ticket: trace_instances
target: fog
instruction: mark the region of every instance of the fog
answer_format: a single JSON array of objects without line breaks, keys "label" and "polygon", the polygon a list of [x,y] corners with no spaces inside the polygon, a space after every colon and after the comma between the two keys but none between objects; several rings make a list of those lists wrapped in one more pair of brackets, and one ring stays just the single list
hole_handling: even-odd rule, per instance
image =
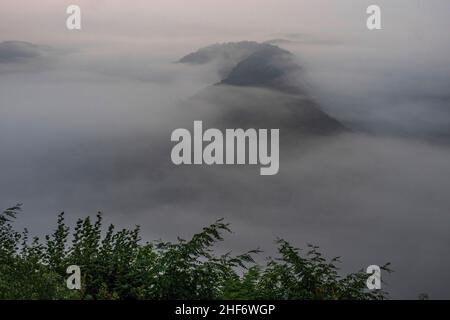
[{"label": "fog", "polygon": [[448,43],[438,45],[431,42],[425,47],[419,46],[424,41],[417,42],[414,38],[394,44],[387,44],[388,39],[367,39],[360,42],[347,45],[339,44],[311,45],[292,42],[281,46],[296,53],[304,65],[308,66],[305,78],[309,79],[308,85],[311,93],[327,112],[344,122],[359,129],[369,130],[370,132],[400,134],[449,143],[450,97],[447,90],[450,84],[450,64]]},{"label": "fog", "polygon": [[[365,1],[343,1],[337,5],[324,1],[256,1],[217,3],[197,0],[185,7],[174,1],[137,2],[131,6],[118,1],[78,1],[83,11],[83,30],[73,34],[64,29],[65,3],[47,0],[34,5],[6,0],[0,6],[0,41],[13,40],[27,43],[0,43],[0,139],[1,153],[0,206],[5,208],[19,202],[24,204],[24,212],[16,224],[40,235],[51,230],[59,212],[65,211],[69,221],[103,210],[106,221],[125,226],[142,225],[144,239],[187,237],[221,217],[232,224],[233,234],[220,246],[237,252],[258,247],[265,251],[262,255],[274,255],[274,239],[280,236],[302,248],[307,242],[319,245],[329,257],[342,256],[344,272],[355,271],[370,265],[391,262],[394,273],[386,276],[387,289],[393,298],[416,298],[424,291],[434,298],[449,298],[447,272],[450,266],[448,251],[450,216],[449,86],[450,82],[448,23],[444,18],[449,6],[448,1],[435,1],[427,7],[421,1],[378,1],[383,9],[383,31],[371,33],[365,29]],[[302,69],[299,82],[320,108],[352,130],[327,137],[304,137],[293,128],[291,108],[294,101],[291,95],[265,89],[209,87],[221,80],[220,67],[216,62],[199,66],[176,63],[182,56],[212,43],[245,40],[267,41],[272,39],[294,54]],[[261,177],[257,166],[177,167],[170,162],[170,133],[179,126],[192,130],[193,120],[203,120],[206,126],[280,125],[280,173],[272,177]],[[249,17],[249,9],[257,12]]]}]

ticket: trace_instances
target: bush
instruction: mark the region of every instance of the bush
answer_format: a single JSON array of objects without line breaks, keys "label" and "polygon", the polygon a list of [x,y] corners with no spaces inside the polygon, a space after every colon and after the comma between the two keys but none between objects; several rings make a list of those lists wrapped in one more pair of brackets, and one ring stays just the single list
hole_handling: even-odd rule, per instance
[{"label": "bush", "polygon": [[[305,254],[282,239],[277,240],[279,257],[268,261],[264,266],[256,264],[253,258],[260,250],[252,250],[240,255],[225,254],[218,256],[213,251],[214,243],[223,240],[222,233],[230,232],[229,225],[220,220],[202,230],[188,241],[179,238],[177,242],[141,242],[139,226],[132,230],[122,229],[117,232],[112,224],[104,231],[101,212],[93,223],[89,217],[77,221],[72,233],[64,221],[64,213],[58,215],[55,231],[50,235],[45,236],[44,241],[34,238],[29,242],[27,229],[22,234],[15,231],[12,224],[21,208],[18,204],[0,214],[0,299],[384,299],[388,295],[382,290],[370,291],[366,289],[367,274],[361,271],[341,277],[338,272],[339,259],[335,258],[327,262],[315,246],[309,245]],[[66,268],[70,265],[77,265],[81,268],[82,286],[80,290],[69,290],[66,286]]]}]

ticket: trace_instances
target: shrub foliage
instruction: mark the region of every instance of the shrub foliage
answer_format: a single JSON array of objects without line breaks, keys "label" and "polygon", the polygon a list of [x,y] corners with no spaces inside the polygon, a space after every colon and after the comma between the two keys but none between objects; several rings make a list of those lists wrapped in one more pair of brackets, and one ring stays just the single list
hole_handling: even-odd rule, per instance
[{"label": "shrub foliage", "polygon": [[[370,291],[366,289],[367,274],[362,271],[341,276],[338,269],[339,259],[326,260],[315,246],[309,245],[305,251],[299,250],[283,239],[277,240],[278,258],[268,258],[265,265],[257,264],[253,258],[261,252],[254,249],[241,255],[224,254],[218,256],[213,249],[215,243],[223,240],[222,235],[230,231],[229,225],[220,220],[205,228],[189,240],[179,239],[175,242],[142,242],[139,228],[118,230],[111,224],[105,231],[101,213],[97,215],[94,222],[88,217],[77,221],[72,231],[64,222],[64,213],[58,215],[55,231],[41,240],[37,238],[29,239],[28,231],[17,232],[12,225],[22,206],[16,205],[0,213],[0,299],[383,299],[387,297],[386,292],[379,290]],[[69,290],[66,285],[66,268],[70,265],[78,265],[81,270],[81,290]]]}]

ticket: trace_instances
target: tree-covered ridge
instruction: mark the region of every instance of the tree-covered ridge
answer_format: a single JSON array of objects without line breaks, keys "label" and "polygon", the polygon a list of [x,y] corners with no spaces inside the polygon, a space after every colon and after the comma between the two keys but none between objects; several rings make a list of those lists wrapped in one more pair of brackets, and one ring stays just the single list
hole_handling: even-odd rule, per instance
[{"label": "tree-covered ridge", "polygon": [[[229,225],[220,220],[205,228],[189,240],[180,239],[176,242],[142,242],[139,226],[132,230],[116,230],[112,224],[104,231],[102,216],[99,212],[94,222],[88,217],[77,221],[73,231],[65,224],[63,212],[58,217],[55,230],[42,241],[37,238],[29,239],[27,230],[21,233],[14,229],[13,222],[21,208],[17,205],[0,213],[0,299],[384,299],[388,295],[382,290],[369,291],[366,287],[367,274],[363,270],[341,277],[338,272],[338,258],[327,261],[315,246],[309,245],[305,252],[295,248],[283,239],[277,240],[278,258],[268,258],[266,265],[259,265],[252,258],[261,251],[253,250],[240,255],[225,254],[217,255],[213,250],[214,244],[223,240],[222,233],[230,232]],[[77,265],[81,268],[82,290],[69,290],[66,286],[66,268],[70,265]]]}]

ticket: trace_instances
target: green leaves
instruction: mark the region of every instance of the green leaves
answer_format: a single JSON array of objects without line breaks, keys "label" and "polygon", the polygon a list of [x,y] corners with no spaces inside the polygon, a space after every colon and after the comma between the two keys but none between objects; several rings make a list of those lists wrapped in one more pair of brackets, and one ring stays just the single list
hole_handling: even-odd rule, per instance
[{"label": "green leaves", "polygon": [[[253,258],[262,251],[252,250],[236,256],[229,252],[218,256],[214,250],[215,243],[223,241],[223,234],[231,232],[230,226],[221,219],[207,227],[187,241],[179,238],[176,242],[164,242],[142,243],[139,228],[117,230],[112,224],[104,231],[102,214],[98,213],[94,222],[88,217],[77,221],[72,231],[64,222],[64,213],[59,214],[53,234],[45,236],[43,243],[37,237],[29,242],[27,229],[22,234],[15,231],[12,224],[21,208],[19,204],[0,213],[0,299],[384,299],[387,293],[378,290],[367,291],[365,283],[368,275],[361,271],[341,277],[338,271],[339,257],[327,261],[316,246],[308,245],[305,253],[282,239],[277,240],[278,257],[268,259],[265,265],[258,265]],[[67,277],[66,268],[73,263],[81,268],[82,282],[81,290],[67,290],[65,281]],[[389,271],[387,264],[383,269]]]}]

